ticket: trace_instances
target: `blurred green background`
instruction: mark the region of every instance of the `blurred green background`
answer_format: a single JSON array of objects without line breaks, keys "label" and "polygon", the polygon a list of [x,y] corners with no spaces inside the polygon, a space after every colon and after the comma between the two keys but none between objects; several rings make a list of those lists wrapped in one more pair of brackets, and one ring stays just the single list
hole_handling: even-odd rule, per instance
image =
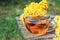
[{"label": "blurred green background", "polygon": [[[23,9],[25,6],[26,5],[32,2],[40,2],[42,0],[0,0],[0,40],[22,40],[23,39],[19,33],[18,28],[15,17],[18,16],[19,16],[23,13]],[[49,5],[48,12],[48,14],[60,14],[60,0],[47,0]]]}]

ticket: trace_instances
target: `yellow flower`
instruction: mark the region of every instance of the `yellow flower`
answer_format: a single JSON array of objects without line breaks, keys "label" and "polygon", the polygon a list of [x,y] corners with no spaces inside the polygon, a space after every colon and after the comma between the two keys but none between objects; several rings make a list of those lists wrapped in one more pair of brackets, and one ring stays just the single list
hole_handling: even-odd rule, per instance
[{"label": "yellow flower", "polygon": [[60,16],[55,16],[54,21],[55,21],[54,28],[55,26],[55,31],[56,37],[52,40],[60,40]]},{"label": "yellow flower", "polygon": [[24,9],[24,13],[22,15],[24,16],[20,16],[20,21],[21,19],[23,23],[23,17],[26,17],[30,16],[32,18],[36,16],[44,16],[47,12],[46,8],[47,9],[48,8],[48,4],[46,0],[42,0],[42,1],[38,3],[32,2],[30,3],[32,4],[27,5]]}]

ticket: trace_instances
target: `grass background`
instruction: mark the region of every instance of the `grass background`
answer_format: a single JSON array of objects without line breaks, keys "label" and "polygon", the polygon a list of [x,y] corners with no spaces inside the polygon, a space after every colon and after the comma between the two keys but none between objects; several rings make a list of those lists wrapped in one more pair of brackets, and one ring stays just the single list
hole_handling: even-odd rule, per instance
[{"label": "grass background", "polygon": [[[25,6],[25,5],[30,3],[34,1],[34,2],[38,2],[42,0],[12,0],[14,1],[10,0],[9,1],[5,0],[7,1],[7,3],[4,1],[0,1],[0,40],[22,40],[22,38],[18,30],[18,28],[15,17],[18,16],[19,16],[23,13],[23,9]],[[60,0],[48,0],[49,8],[48,9],[48,13],[52,14],[57,13],[55,14],[60,14],[60,7],[59,3],[60,5]]]}]

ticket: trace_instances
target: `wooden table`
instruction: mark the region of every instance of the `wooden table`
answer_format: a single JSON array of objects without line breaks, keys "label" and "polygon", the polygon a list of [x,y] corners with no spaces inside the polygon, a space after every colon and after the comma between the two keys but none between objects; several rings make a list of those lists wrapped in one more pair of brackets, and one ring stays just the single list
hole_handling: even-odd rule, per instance
[{"label": "wooden table", "polygon": [[54,35],[55,35],[53,30],[52,32],[45,34],[47,35],[40,36],[36,36],[31,34],[22,23],[19,19],[19,17],[16,17],[18,28],[18,29],[20,33],[21,36],[22,34],[23,40],[53,40]]}]

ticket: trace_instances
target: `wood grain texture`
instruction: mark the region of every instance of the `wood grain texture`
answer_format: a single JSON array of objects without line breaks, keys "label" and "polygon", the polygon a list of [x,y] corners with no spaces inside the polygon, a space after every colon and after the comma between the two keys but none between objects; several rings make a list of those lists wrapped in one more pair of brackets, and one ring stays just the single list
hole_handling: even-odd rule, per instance
[{"label": "wood grain texture", "polygon": [[30,33],[27,29],[22,23],[19,19],[19,17],[16,17],[18,28],[19,31],[22,36],[23,36],[24,40],[53,40],[54,34],[55,36],[54,31],[50,32],[51,33],[46,33],[46,35],[40,36],[36,36]]}]

